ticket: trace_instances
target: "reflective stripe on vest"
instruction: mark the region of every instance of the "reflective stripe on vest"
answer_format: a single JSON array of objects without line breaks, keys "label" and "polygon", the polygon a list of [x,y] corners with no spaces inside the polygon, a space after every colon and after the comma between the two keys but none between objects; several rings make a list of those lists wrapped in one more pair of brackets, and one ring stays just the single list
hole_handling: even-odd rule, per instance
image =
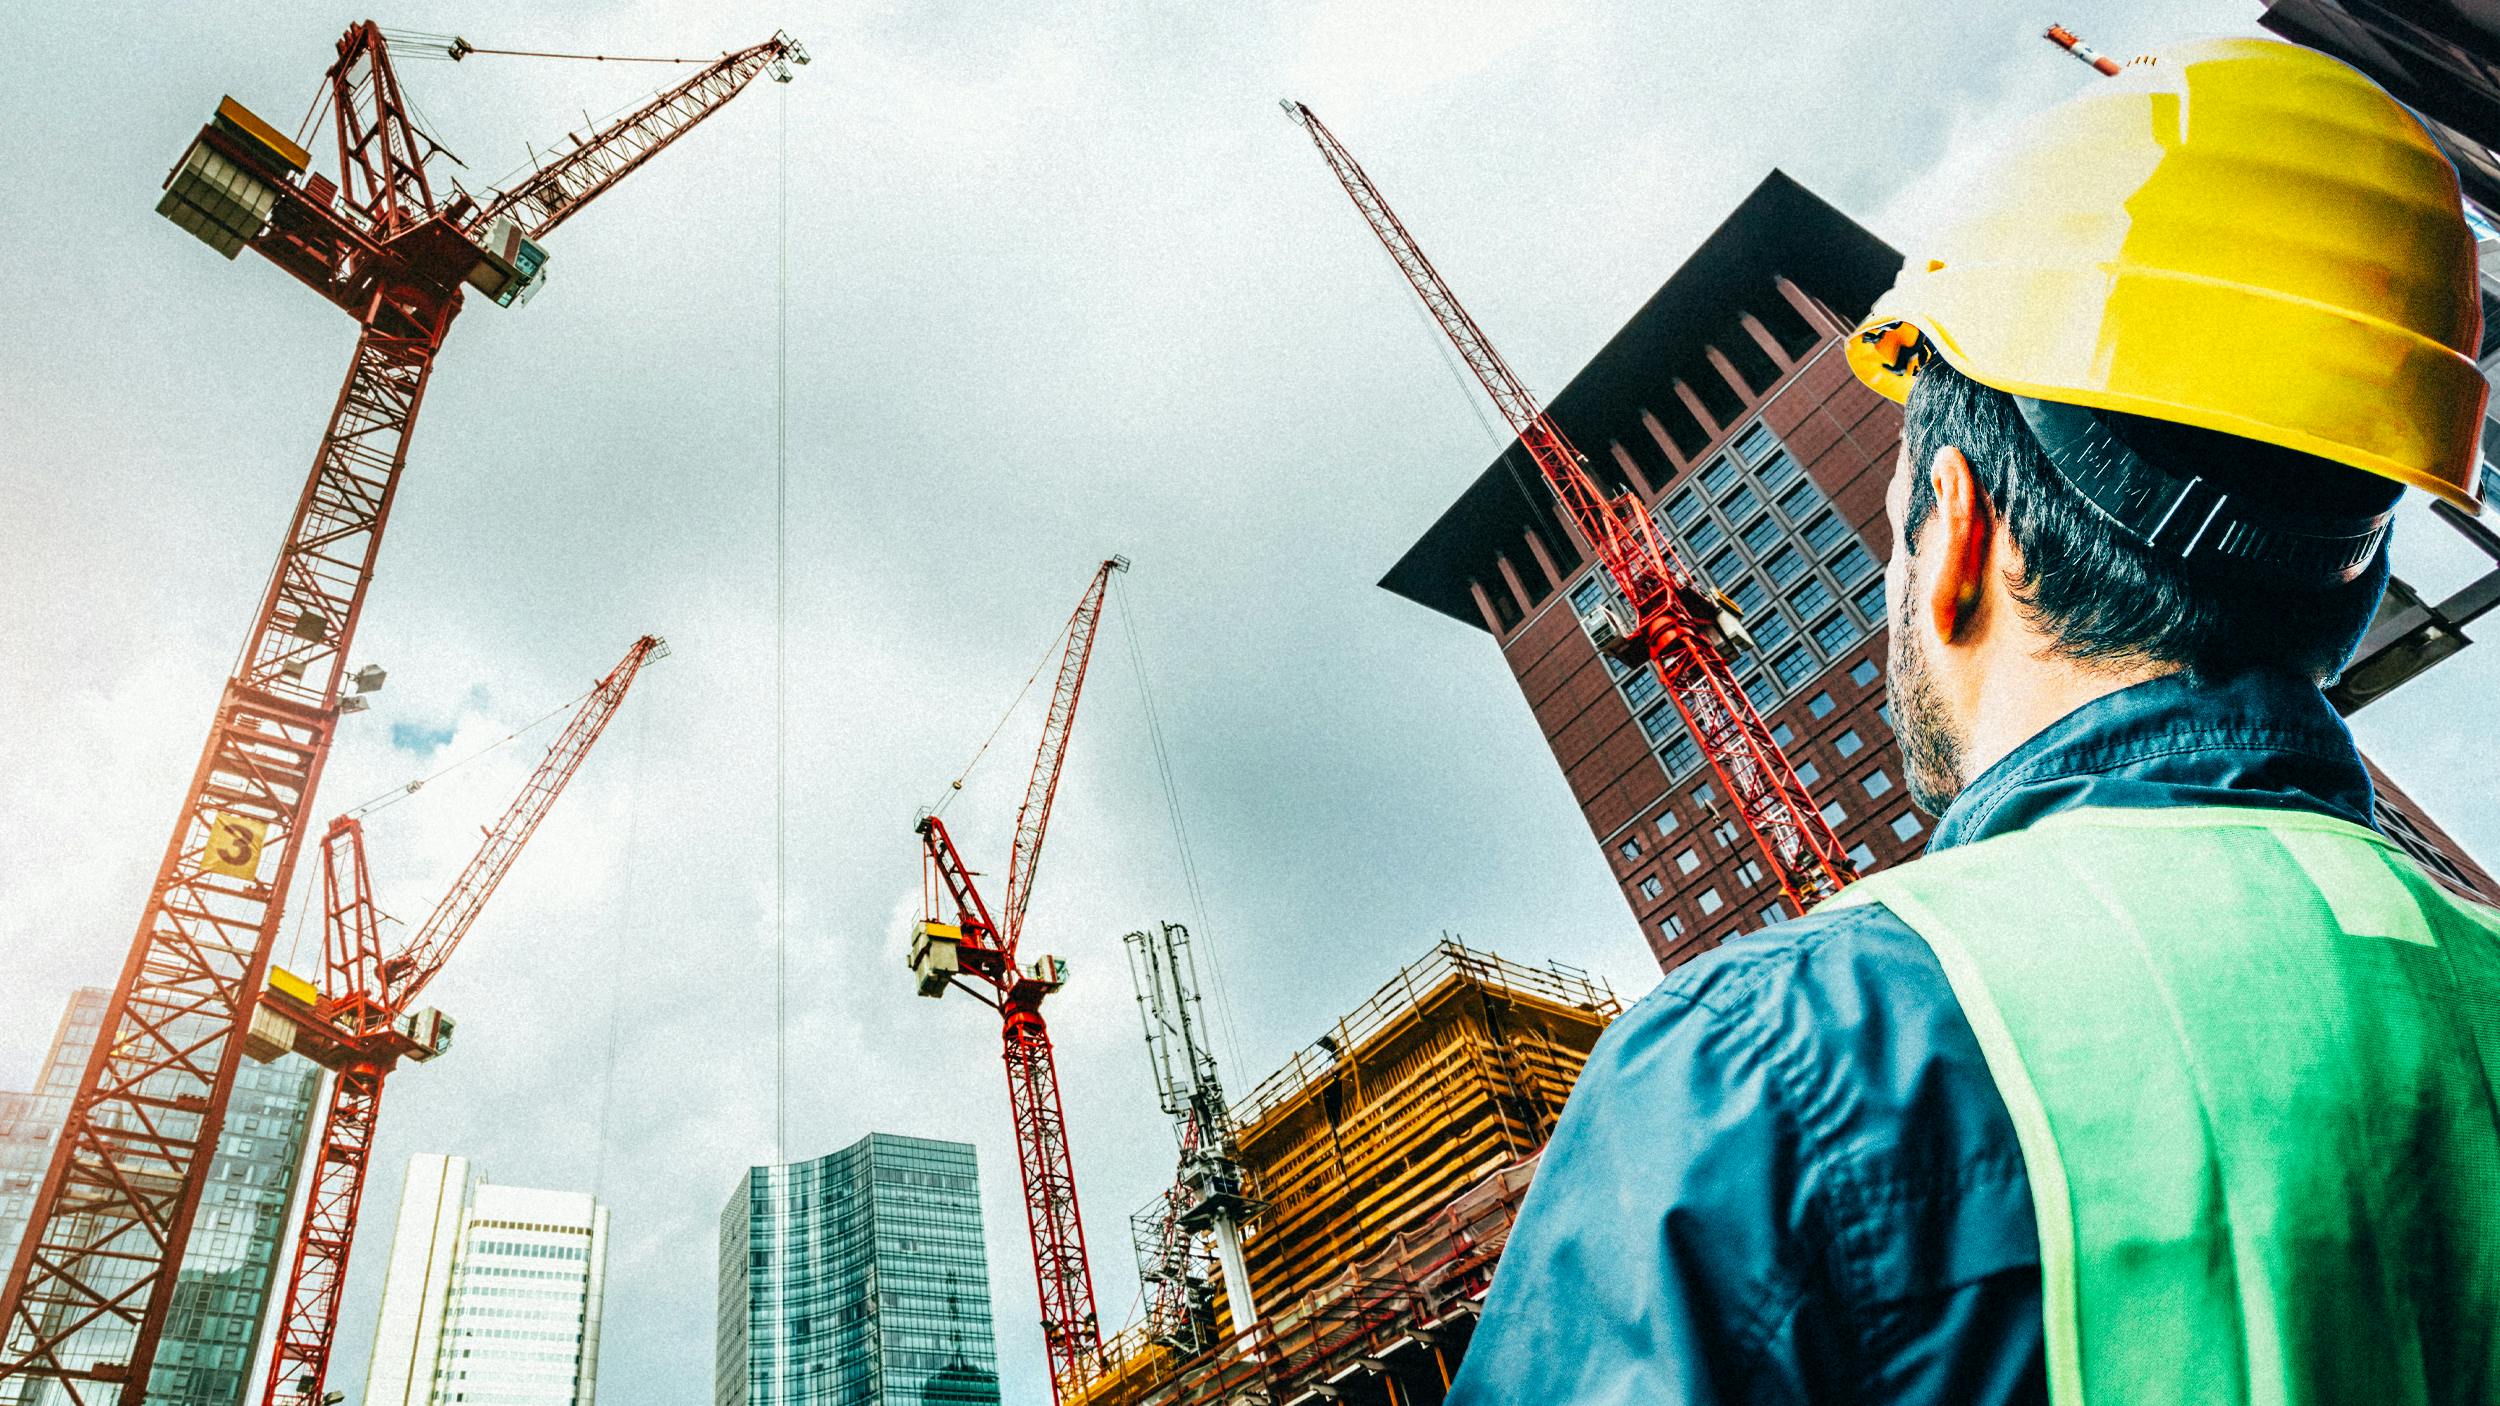
[{"label": "reflective stripe on vest", "polygon": [[2442,891],[2379,835],[2340,820],[2296,810],[2197,808],[2073,811],[1865,879],[1826,906],[1882,902],[1936,953],[2014,1120],[2039,1219],[2051,1400],[2061,1406],[2260,1403],[2413,1406],[2500,1402],[2500,946],[2500,915]]}]

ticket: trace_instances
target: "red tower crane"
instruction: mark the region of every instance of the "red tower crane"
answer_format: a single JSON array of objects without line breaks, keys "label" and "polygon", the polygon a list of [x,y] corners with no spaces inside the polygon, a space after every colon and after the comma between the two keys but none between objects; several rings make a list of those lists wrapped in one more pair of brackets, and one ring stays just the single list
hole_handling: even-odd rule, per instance
[{"label": "red tower crane", "polygon": [[267,1382],[263,1406],[318,1406],[335,1333],[338,1308],[386,1077],[401,1059],[427,1061],[448,1047],[453,1022],[436,1011],[414,1009],[414,1002],[446,962],[607,725],[642,667],[668,653],[664,641],[645,635],[591,691],[426,922],[398,951],[384,954],[381,930],[384,917],[371,898],[361,822],[353,813],[335,818],[324,837],[324,981],[317,995],[284,973],[274,973],[246,1039],[246,1055],[265,1062],[293,1050],[335,1072]]},{"label": "red tower crane", "polygon": [[1353,157],[1307,106],[1287,100],[1283,108],[1309,134],[1334,175],[1461,357],[1514,430],[1570,524],[1602,563],[1622,604],[1604,603],[1585,621],[1597,646],[1629,666],[1653,668],[1793,906],[1801,911],[1856,878],[1854,867],[1802,781],[1741,689],[1712,622],[1726,607],[1698,584],[1634,494],[1602,491],[1578,452],[1490,344]]},{"label": "red tower crane", "polygon": [[784,34],[719,58],[667,92],[540,161],[512,187],[481,199],[431,178],[428,161],[441,149],[410,115],[379,27],[367,20],[347,29],[323,85],[335,118],[338,176],[311,172],[311,154],[228,97],[170,174],[158,210],[230,259],[248,246],[344,310],[360,329],[351,363],[237,663],[226,684],[94,1047],[0,1298],[0,1388],[23,1379],[53,1381],[73,1406],[113,1397],[140,1406],[281,914],[301,848],[298,842],[341,714],[361,704],[342,694],[344,668],[431,369],[467,286],[508,307],[538,286],[546,254],[536,241],[768,71],[781,80],[806,54]]},{"label": "red tower crane", "polygon": [[[939,817],[924,815],[915,827],[924,845],[924,921],[917,927],[909,959],[921,995],[937,998],[952,986],[996,1007],[1002,1018],[1003,1050],[1055,1402],[1092,1378],[1100,1352],[1099,1325],[1050,1039],[1039,1005],[1065,982],[1065,962],[1047,954],[1019,967],[1017,945],[1111,573],[1128,568],[1125,556],[1102,561],[1064,630],[1065,643],[1034,766],[1018,813],[1005,893],[1004,923],[995,920]],[[954,917],[942,922],[941,898]]]}]

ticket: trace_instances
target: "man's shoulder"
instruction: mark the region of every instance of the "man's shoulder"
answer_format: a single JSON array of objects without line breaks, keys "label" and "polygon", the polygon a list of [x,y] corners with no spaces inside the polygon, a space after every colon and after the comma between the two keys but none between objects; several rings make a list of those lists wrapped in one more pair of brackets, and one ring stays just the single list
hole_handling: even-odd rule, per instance
[{"label": "man's shoulder", "polygon": [[1853,1164],[1852,1178],[1874,1181],[1928,1178],[1949,1167],[1996,1179],[2019,1175],[2019,1154],[2008,1118],[1972,1031],[1933,952],[1908,924],[1877,902],[1821,910],[1741,936],[1675,969],[1619,1021],[1602,1077],[1625,1083],[1624,1093],[1705,1087],[1745,1069],[1755,1071],[1801,1156],[1839,1156]]}]

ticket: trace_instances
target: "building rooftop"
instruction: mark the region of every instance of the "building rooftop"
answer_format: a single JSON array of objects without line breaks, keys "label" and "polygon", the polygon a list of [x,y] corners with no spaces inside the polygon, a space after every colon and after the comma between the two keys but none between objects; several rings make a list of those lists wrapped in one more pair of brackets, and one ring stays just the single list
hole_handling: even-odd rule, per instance
[{"label": "building rooftop", "polygon": [[[1782,277],[1845,321],[1859,317],[1892,282],[1902,257],[1884,242],[1784,173],[1774,169],[1547,405],[1548,414],[1589,457],[1600,485],[1613,488],[1626,482],[1607,445],[1675,446],[1678,454],[1698,453],[1714,436],[1671,389],[1680,380],[1714,415],[1731,415],[1742,409],[1708,359],[1711,350],[1738,360],[1738,369],[1772,379],[1767,356],[1759,369],[1742,364],[1745,356],[1762,356],[1740,324],[1749,315],[1794,355],[1822,336],[1775,288]],[[1532,530],[1566,575],[1580,561],[1525,452],[1514,438],[1378,583],[1387,590],[1480,629],[1485,624],[1467,589],[1497,552],[1515,551]]]}]

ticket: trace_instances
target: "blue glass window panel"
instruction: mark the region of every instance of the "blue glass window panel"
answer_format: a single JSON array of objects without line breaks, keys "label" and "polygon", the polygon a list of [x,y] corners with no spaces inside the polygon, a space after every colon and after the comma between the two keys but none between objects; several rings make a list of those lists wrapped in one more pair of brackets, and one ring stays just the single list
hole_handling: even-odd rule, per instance
[{"label": "blue glass window panel", "polygon": [[1607,587],[1602,575],[1593,573],[1574,586],[1569,597],[1576,615],[1585,615],[1599,604],[1607,595]]},{"label": "blue glass window panel", "polygon": [[1792,546],[1783,549],[1765,562],[1764,569],[1774,585],[1785,587],[1804,574],[1808,568],[1805,558],[1797,549]]},{"label": "blue glass window panel", "polygon": [[1699,748],[1688,732],[1679,726],[1661,751],[1661,760],[1671,779],[1679,779],[1693,770],[1700,762]]},{"label": "blue glass window panel", "polygon": [[1744,574],[1747,564],[1731,549],[1722,551],[1709,562],[1705,568],[1706,577],[1710,583],[1724,590],[1720,583],[1736,580]]},{"label": "blue glass window panel", "polygon": [[1653,745],[1660,743],[1670,735],[1681,730],[1681,720],[1670,702],[1662,699],[1639,715],[1639,723],[1646,739]]},{"label": "blue glass window panel", "polygon": [[1810,551],[1818,557],[1826,555],[1841,542],[1851,536],[1848,529],[1834,515],[1827,513],[1816,518],[1805,527],[1802,534]]},{"label": "blue glass window panel", "polygon": [[1749,622],[1765,611],[1769,603],[1768,590],[1759,580],[1748,577],[1734,581],[1713,583],[1725,592]]},{"label": "blue glass window panel", "polygon": [[1740,688],[1756,711],[1760,712],[1776,705],[1782,694],[1766,675],[1756,674],[1740,681]]},{"label": "blue glass window panel", "polygon": [[1817,662],[1809,650],[1799,647],[1790,650],[1773,661],[1773,670],[1785,687],[1793,689],[1812,677],[1816,670]]},{"label": "blue glass window panel", "polygon": [[1817,646],[1827,655],[1837,655],[1856,641],[1861,633],[1855,621],[1844,614],[1834,613],[1812,628],[1811,634]]},{"label": "blue glass window panel", "polygon": [[1703,501],[1694,490],[1689,488],[1673,496],[1666,505],[1670,520],[1680,527],[1687,527],[1703,513]]},{"label": "blue glass window panel", "polygon": [[1727,497],[1721,505],[1721,511],[1728,520],[1734,522],[1742,522],[1759,509],[1760,500],[1751,488],[1740,486],[1736,491]]},{"label": "blue glass window panel", "polygon": [[1878,577],[1856,592],[1853,602],[1861,615],[1871,627],[1885,625],[1888,620],[1886,612],[1886,589],[1884,579]]},{"label": "blue glass window panel", "polygon": [[1747,548],[1758,558],[1769,554],[1782,539],[1785,531],[1783,525],[1767,514],[1757,518],[1744,529],[1742,536]]},{"label": "blue glass window panel", "polygon": [[1623,682],[1623,691],[1629,705],[1636,710],[1658,695],[1662,688],[1655,668],[1643,667],[1634,672]]},{"label": "blue glass window panel", "polygon": [[1777,505],[1782,513],[1793,523],[1802,523],[1824,504],[1824,497],[1811,482],[1801,482],[1778,498]]},{"label": "blue glass window panel", "polygon": [[1831,561],[1831,569],[1844,584],[1855,585],[1858,581],[1876,570],[1876,562],[1857,541],[1851,540],[1843,551]]},{"label": "blue glass window panel", "polygon": [[1685,550],[1690,554],[1697,556],[1713,550],[1726,540],[1726,530],[1714,519],[1705,518],[1683,533]]},{"label": "blue glass window panel", "polygon": [[1724,457],[1712,461],[1702,470],[1699,481],[1702,488],[1713,499],[1721,498],[1739,482],[1737,465]]},{"label": "blue glass window panel", "polygon": [[1767,425],[1757,422],[1740,436],[1734,447],[1736,454],[1748,464],[1758,464],[1768,454],[1779,448],[1779,441]]},{"label": "blue glass window panel", "polygon": [[1775,611],[1765,611],[1758,617],[1748,619],[1748,628],[1762,650],[1775,650],[1794,637],[1796,630],[1792,620],[1783,613]]},{"label": "blue glass window panel", "polygon": [[1809,577],[1786,596],[1786,603],[1802,617],[1811,618],[1826,608],[1834,598],[1830,589],[1819,577]]},{"label": "blue glass window panel", "polygon": [[1757,468],[1757,477],[1772,491],[1777,492],[1784,488],[1792,481],[1802,477],[1802,471],[1796,459],[1783,449]]},{"label": "blue glass window panel", "polygon": [[1853,683],[1861,687],[1871,685],[1880,676],[1880,669],[1869,659],[1862,659],[1852,668],[1850,676]]}]

